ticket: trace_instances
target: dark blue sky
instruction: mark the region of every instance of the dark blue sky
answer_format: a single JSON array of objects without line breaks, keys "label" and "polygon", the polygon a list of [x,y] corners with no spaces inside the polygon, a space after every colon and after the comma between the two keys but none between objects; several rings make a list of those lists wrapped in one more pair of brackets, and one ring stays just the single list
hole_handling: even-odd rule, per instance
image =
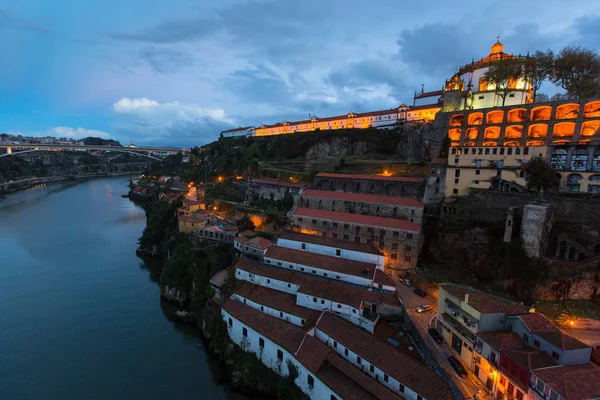
[{"label": "dark blue sky", "polygon": [[[449,2],[437,0],[407,1],[316,0],[248,1],[218,0],[114,0],[92,1],[70,0],[5,0],[0,3],[0,42],[3,56],[0,65],[0,132],[79,137],[102,136],[143,145],[201,145],[216,139],[220,131],[229,127],[307,117],[309,113],[320,116],[388,108],[404,103],[411,104],[413,91],[425,84],[426,90],[438,89],[459,65],[484,57],[499,34],[507,52],[520,53],[550,48],[557,50],[568,44],[600,49],[600,2],[596,0],[547,0],[543,2],[518,0]],[[547,86],[544,91],[554,93],[557,89]]]}]

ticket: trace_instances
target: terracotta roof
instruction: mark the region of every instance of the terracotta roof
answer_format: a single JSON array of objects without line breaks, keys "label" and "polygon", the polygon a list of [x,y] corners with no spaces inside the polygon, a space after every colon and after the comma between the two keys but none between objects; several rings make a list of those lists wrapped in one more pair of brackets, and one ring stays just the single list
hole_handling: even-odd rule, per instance
[{"label": "terracotta roof", "polygon": [[262,184],[266,184],[271,185],[288,187],[299,188],[306,186],[305,184],[299,183],[295,183],[287,181],[282,180],[268,179],[251,179],[250,182],[254,182]]},{"label": "terracotta roof", "polygon": [[419,360],[423,360],[414,345],[411,338],[408,335],[404,334],[404,330],[394,322],[393,324],[380,318],[375,327],[374,335],[380,339],[387,342],[390,338],[395,341],[394,346],[405,353]]},{"label": "terracotta roof", "polygon": [[252,236],[254,236],[257,234],[254,231],[250,230],[246,230],[244,231],[239,233],[240,236],[244,236],[248,238]]},{"label": "terracotta roof", "polygon": [[406,220],[399,220],[397,219],[346,213],[324,210],[311,209],[298,207],[293,211],[293,215],[302,217],[315,218],[359,224],[369,226],[388,228],[412,232],[420,232],[420,225]]},{"label": "terracotta roof", "polygon": [[364,330],[328,312],[324,311],[315,328],[320,330],[361,357],[366,362],[371,363],[412,390],[429,400],[447,399],[451,398],[450,388],[445,380],[430,369],[423,363],[409,356]]},{"label": "terracotta roof", "polygon": [[464,302],[465,298],[465,295],[469,295],[467,304],[481,313],[504,313],[508,315],[516,315],[528,313],[529,308],[519,304],[493,296],[484,293],[473,289],[459,286],[446,284],[442,286],[448,293]]},{"label": "terracotta roof", "polygon": [[247,243],[250,239],[249,239],[245,236],[239,236],[235,238],[234,237],[234,241],[238,242],[243,245]]},{"label": "terracotta roof", "polygon": [[583,364],[556,366],[531,371],[548,386],[566,400],[575,400],[594,399],[600,397],[600,367],[590,362]]},{"label": "terracotta roof", "polygon": [[524,343],[517,333],[510,332],[481,332],[476,335],[480,338],[493,348],[498,351],[511,348],[518,348],[523,347]]},{"label": "terracotta roof", "polygon": [[294,241],[309,243],[328,247],[337,248],[359,252],[381,256],[385,255],[372,245],[348,241],[340,239],[315,235],[305,234],[297,232],[286,231],[278,238]]},{"label": "terracotta roof", "polygon": [[304,327],[312,327],[310,322],[315,320],[320,312],[304,307],[296,305],[296,297],[295,295],[261,286],[246,281],[243,286],[235,291],[235,294],[262,305],[267,306],[286,313],[305,319],[307,323]]},{"label": "terracotta roof", "polygon": [[251,126],[246,126],[248,127],[241,127],[229,129],[221,132],[222,133],[234,132],[239,131],[252,129],[255,127]]},{"label": "terracotta roof", "polygon": [[222,269],[213,275],[209,282],[214,285],[220,287],[227,279],[229,275],[229,270],[227,269]]},{"label": "terracotta roof", "polygon": [[380,269],[376,269],[374,279],[374,283],[382,285],[396,287],[395,283],[385,272]]},{"label": "terracotta roof", "polygon": [[345,400],[398,400],[402,398],[394,393],[389,389],[364,373],[334,352],[330,352],[325,361],[321,366],[317,374],[319,379]]},{"label": "terracotta roof", "polygon": [[424,208],[424,204],[421,202],[412,198],[407,198],[391,196],[376,195],[355,193],[345,192],[329,191],[309,189],[302,194],[303,197],[307,197],[324,198],[337,200],[358,202],[365,203],[381,204],[419,208]]},{"label": "terracotta roof", "polygon": [[555,328],[555,330],[544,330],[536,331],[535,334],[540,337],[562,350],[571,350],[589,348],[590,346],[570,336]]},{"label": "terracotta roof", "polygon": [[203,222],[207,220],[208,219],[208,215],[204,215],[200,213],[194,213],[190,215],[181,215],[177,217],[179,221],[195,223],[198,222]]},{"label": "terracotta roof", "polygon": [[304,293],[316,297],[327,299],[339,303],[350,305],[358,309],[361,305],[363,301],[374,304],[387,304],[395,306],[400,306],[399,300],[391,293],[362,289],[358,287],[340,282],[316,277],[310,275],[292,271],[277,267],[272,267],[242,258],[235,264],[236,268],[240,269],[253,274],[290,283],[300,286],[299,293]]},{"label": "terracotta roof", "polygon": [[317,374],[322,364],[324,363],[331,351],[325,344],[309,334],[304,337],[304,341],[301,346],[296,355],[297,360],[310,371],[315,374]]},{"label": "terracotta roof", "polygon": [[258,332],[284,348],[291,353],[295,353],[298,349],[305,335],[304,330],[297,326],[267,315],[233,299],[228,299],[223,306],[223,309],[232,316],[237,319],[250,328]]},{"label": "terracotta roof", "polygon": [[436,96],[438,96],[438,97],[443,94],[443,90],[438,90],[436,91],[422,92],[413,97],[415,98],[413,99],[418,99]]},{"label": "terracotta roof", "polygon": [[[373,264],[352,260],[345,259],[338,257],[330,256],[293,249],[272,245],[266,252],[265,257],[271,258],[287,262],[299,263],[308,266],[332,271],[356,276],[372,280],[375,272],[376,266]],[[285,264],[283,267],[286,268]]]},{"label": "terracotta roof", "polygon": [[[501,357],[506,357],[513,361],[526,371],[530,371],[534,369],[556,365],[556,363],[550,355],[543,351],[531,348],[524,345],[521,349],[506,349],[501,352]],[[510,372],[502,368],[503,372],[508,375],[511,376]]]},{"label": "terracotta roof", "polygon": [[260,236],[256,236],[250,239],[249,239],[245,242],[245,246],[253,247],[254,248],[265,251],[269,246],[274,245],[272,241],[267,239]]},{"label": "terracotta roof", "polygon": [[536,313],[529,313],[527,314],[519,315],[518,318],[521,319],[526,326],[531,332],[535,332],[539,330],[554,330],[558,329],[542,314]]},{"label": "terracotta roof", "polygon": [[384,181],[407,182],[412,182],[417,183],[422,181],[425,177],[409,177],[379,176],[375,175],[353,174],[347,174],[325,173],[317,173],[316,177],[330,178],[343,179],[366,180],[379,180]]}]

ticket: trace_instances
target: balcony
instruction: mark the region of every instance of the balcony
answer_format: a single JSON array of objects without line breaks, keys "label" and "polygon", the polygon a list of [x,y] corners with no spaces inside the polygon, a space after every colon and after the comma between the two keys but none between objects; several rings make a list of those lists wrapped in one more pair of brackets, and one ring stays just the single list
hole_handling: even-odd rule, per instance
[{"label": "balcony", "polygon": [[447,313],[442,314],[443,319],[459,332],[463,336],[468,339],[471,343],[475,342],[476,336],[469,330],[460,322],[451,315]]}]

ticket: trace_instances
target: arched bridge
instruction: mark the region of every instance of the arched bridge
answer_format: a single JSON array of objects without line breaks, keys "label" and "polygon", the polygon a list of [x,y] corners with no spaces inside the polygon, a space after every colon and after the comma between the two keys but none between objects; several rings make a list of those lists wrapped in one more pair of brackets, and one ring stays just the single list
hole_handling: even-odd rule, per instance
[{"label": "arched bridge", "polygon": [[170,149],[146,147],[127,147],[111,146],[89,145],[70,145],[48,144],[0,144],[0,149],[6,149],[6,153],[0,154],[0,158],[15,155],[36,151],[50,151],[73,150],[82,150],[86,151],[90,150],[125,153],[138,155],[159,161],[161,160],[160,155],[168,155],[180,153],[186,153],[190,150],[182,149]]}]

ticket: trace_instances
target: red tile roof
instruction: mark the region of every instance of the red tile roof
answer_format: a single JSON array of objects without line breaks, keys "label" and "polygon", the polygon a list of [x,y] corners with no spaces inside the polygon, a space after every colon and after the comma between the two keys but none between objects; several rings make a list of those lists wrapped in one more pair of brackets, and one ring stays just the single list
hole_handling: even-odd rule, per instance
[{"label": "red tile roof", "polygon": [[589,348],[590,346],[578,340],[573,337],[568,335],[557,329],[555,330],[542,330],[535,332],[536,335],[542,338],[560,349],[565,350],[571,350]]},{"label": "red tile roof", "polygon": [[397,219],[346,213],[324,210],[311,209],[298,207],[293,212],[294,216],[325,219],[328,220],[345,222],[362,225],[395,229],[403,231],[416,232],[420,232],[420,225],[406,220],[399,220]]},{"label": "red tile roof", "polygon": [[201,213],[194,213],[190,215],[182,215],[178,216],[178,220],[180,221],[193,223],[206,221],[209,217],[208,215],[205,215]]},{"label": "red tile roof", "polygon": [[557,366],[534,370],[532,372],[548,386],[566,400],[575,400],[594,399],[600,397],[600,367],[590,362],[584,364]]},{"label": "red tile roof", "polygon": [[[556,363],[550,355],[543,351],[528,347],[524,344],[523,347],[518,349],[506,349],[501,352],[501,357],[506,357],[513,361],[526,371],[530,371],[534,369],[556,365]],[[503,368],[501,368],[503,372],[512,377],[511,373]],[[499,366],[501,367],[502,363],[501,361]],[[516,377],[513,376],[517,381]]]},{"label": "red tile roof", "polygon": [[484,293],[473,289],[455,285],[446,284],[441,287],[446,290],[446,292],[464,302],[465,298],[465,295],[469,295],[467,304],[476,310],[481,313],[504,313],[507,315],[516,315],[528,313],[529,308],[519,304]]},{"label": "red tile roof", "polygon": [[389,375],[428,400],[444,400],[452,398],[449,386],[445,380],[430,369],[423,363],[409,356],[364,330],[328,312],[324,312],[315,327],[358,355],[366,362],[371,363]]},{"label": "red tile roof", "polygon": [[[265,254],[266,257],[287,262],[297,263],[312,267],[319,268],[345,274],[352,275],[372,280],[376,269],[376,265],[358,261],[345,259],[337,257],[330,256],[299,250],[282,247],[275,245],[271,245]],[[287,269],[287,264],[282,266]]]},{"label": "red tile roof", "polygon": [[256,236],[250,239],[249,239],[245,242],[245,246],[247,246],[261,250],[265,250],[270,247],[269,246],[273,245],[273,242],[267,239],[260,236]]},{"label": "red tile roof", "polygon": [[516,333],[510,332],[481,332],[476,335],[483,340],[489,345],[493,348],[498,351],[511,348],[519,348],[524,346],[524,342]]},{"label": "red tile roof", "polygon": [[223,310],[252,329],[267,337],[291,353],[295,353],[298,349],[305,335],[304,331],[302,328],[267,315],[233,299],[229,299],[223,306]]},{"label": "red tile roof", "polygon": [[329,178],[342,179],[365,180],[379,180],[384,181],[407,182],[418,183],[422,181],[425,177],[402,177],[369,175],[359,174],[347,174],[325,173],[319,173],[315,176],[318,178]]},{"label": "red tile roof", "polygon": [[289,187],[296,188],[301,188],[307,185],[300,183],[294,183],[289,181],[270,179],[251,179],[250,182],[255,182],[261,184]]},{"label": "red tile roof", "polygon": [[250,239],[249,239],[245,236],[239,236],[235,238],[234,237],[234,241],[238,242],[243,245],[247,243]]},{"label": "red tile roof", "polygon": [[296,297],[295,295],[256,285],[250,282],[245,282],[242,287],[236,290],[234,294],[245,298],[261,305],[267,306],[275,309],[301,318],[307,321],[305,327],[312,327],[311,322],[315,321],[320,312],[304,307],[296,305]]},{"label": "red tile roof", "polygon": [[381,204],[399,206],[405,207],[424,208],[424,204],[417,200],[410,198],[405,198],[399,197],[378,195],[364,194],[345,192],[329,191],[309,189],[303,193],[302,197],[326,198],[336,200],[357,202],[366,203]]},{"label": "red tile roof", "polygon": [[353,242],[335,238],[307,234],[296,232],[286,231],[278,237],[281,239],[286,239],[291,241],[304,242],[329,247],[342,249],[382,256],[385,255],[371,244]]},{"label": "red tile roof", "polygon": [[531,332],[535,332],[539,330],[554,330],[558,329],[542,314],[536,313],[529,313],[527,314],[519,315],[518,318],[521,319],[526,326]]},{"label": "red tile roof", "polygon": [[324,363],[331,351],[325,344],[309,334],[307,334],[296,355],[297,360],[310,371],[315,374],[317,374],[322,364]]},{"label": "red tile roof", "polygon": [[395,283],[385,272],[380,269],[375,270],[374,283],[383,285],[388,286],[395,287]]}]

